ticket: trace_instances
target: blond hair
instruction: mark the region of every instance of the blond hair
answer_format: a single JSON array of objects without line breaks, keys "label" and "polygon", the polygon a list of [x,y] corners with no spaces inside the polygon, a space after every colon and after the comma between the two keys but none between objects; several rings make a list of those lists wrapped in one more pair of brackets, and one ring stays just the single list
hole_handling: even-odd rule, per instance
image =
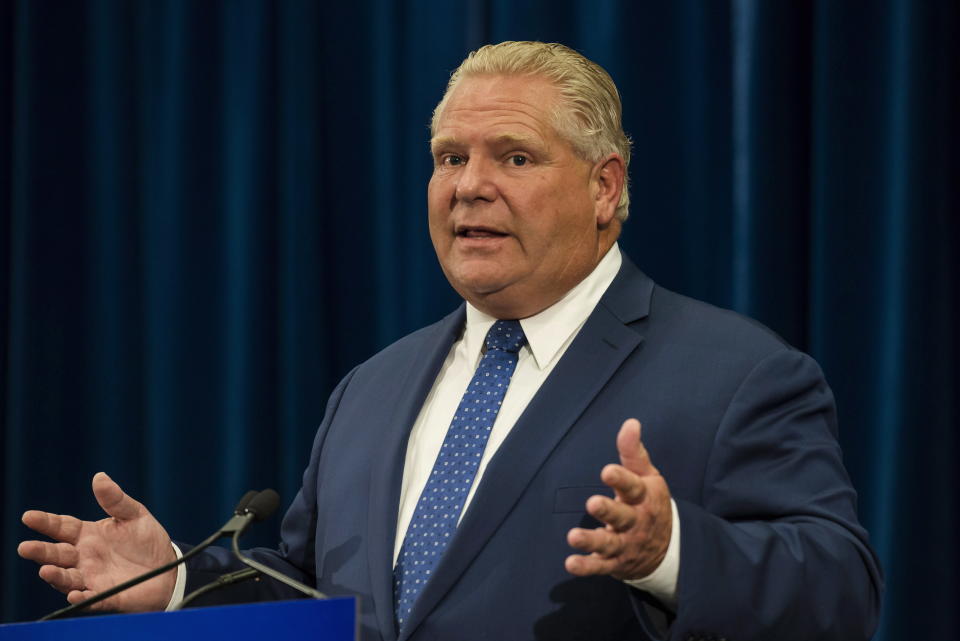
[{"label": "blond hair", "polygon": [[[434,110],[431,123],[431,136],[436,134],[439,118],[453,91],[463,78],[481,75],[532,75],[544,77],[559,89],[561,100],[554,113],[554,125],[558,133],[569,141],[576,152],[588,162],[598,162],[610,153],[617,153],[623,160],[626,170],[629,166],[631,141],[623,130],[621,101],[615,83],[604,69],[579,53],[561,44],[524,41],[507,41],[493,45],[486,45],[472,52],[452,74],[443,97]],[[627,220],[629,204],[628,176],[625,170],[623,190],[615,215],[621,222]]]}]

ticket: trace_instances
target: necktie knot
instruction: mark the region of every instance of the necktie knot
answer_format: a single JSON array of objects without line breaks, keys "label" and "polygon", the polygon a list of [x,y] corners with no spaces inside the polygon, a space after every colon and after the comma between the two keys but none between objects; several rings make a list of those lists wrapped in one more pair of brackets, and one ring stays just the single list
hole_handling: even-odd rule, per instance
[{"label": "necktie knot", "polygon": [[512,353],[517,353],[525,343],[526,339],[519,321],[515,320],[498,320],[491,328],[488,332],[485,341],[487,349],[494,349]]}]

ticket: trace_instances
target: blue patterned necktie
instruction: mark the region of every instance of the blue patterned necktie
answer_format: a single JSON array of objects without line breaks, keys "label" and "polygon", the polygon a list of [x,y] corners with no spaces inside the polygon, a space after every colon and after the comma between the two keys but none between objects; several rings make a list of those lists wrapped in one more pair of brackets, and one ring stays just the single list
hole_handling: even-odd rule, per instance
[{"label": "blue patterned necktie", "polygon": [[401,629],[408,618],[414,603],[435,568],[456,528],[459,517],[475,476],[490,433],[518,359],[518,352],[526,340],[519,322],[499,320],[493,325],[485,339],[486,351],[458,406],[428,480],[420,496],[403,542],[394,571],[394,598],[396,619]]}]

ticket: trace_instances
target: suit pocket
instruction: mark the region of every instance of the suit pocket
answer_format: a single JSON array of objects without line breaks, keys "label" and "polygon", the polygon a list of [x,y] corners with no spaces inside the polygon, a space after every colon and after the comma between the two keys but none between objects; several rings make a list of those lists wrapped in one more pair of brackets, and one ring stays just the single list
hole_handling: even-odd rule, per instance
[{"label": "suit pocket", "polygon": [[614,494],[612,489],[604,485],[591,485],[587,486],[580,486],[562,487],[556,490],[553,513],[586,513],[585,503],[592,495],[602,495],[613,497]]}]

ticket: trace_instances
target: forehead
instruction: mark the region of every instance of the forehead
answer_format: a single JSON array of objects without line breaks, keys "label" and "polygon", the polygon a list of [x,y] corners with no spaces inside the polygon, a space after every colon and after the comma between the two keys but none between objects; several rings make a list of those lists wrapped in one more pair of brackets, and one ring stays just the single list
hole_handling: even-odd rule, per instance
[{"label": "forehead", "polygon": [[553,117],[555,107],[559,98],[559,90],[547,79],[537,76],[484,76],[467,77],[460,81],[452,91],[438,119],[434,140],[480,135],[499,138],[525,138],[534,137],[546,139],[556,135]]}]

